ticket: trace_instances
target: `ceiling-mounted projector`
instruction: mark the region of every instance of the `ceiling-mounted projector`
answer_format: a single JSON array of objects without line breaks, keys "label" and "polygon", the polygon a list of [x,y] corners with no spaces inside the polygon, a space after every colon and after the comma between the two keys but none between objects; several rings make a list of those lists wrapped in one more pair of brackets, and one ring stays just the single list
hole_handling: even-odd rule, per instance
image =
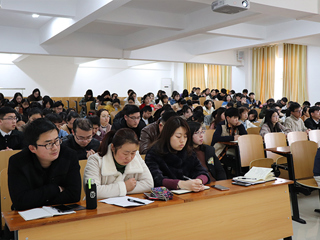
[{"label": "ceiling-mounted projector", "polygon": [[223,13],[228,14],[233,14],[238,13],[242,11],[244,11],[250,8],[250,4],[249,0],[215,0],[217,1],[212,2],[212,10],[215,12]]}]

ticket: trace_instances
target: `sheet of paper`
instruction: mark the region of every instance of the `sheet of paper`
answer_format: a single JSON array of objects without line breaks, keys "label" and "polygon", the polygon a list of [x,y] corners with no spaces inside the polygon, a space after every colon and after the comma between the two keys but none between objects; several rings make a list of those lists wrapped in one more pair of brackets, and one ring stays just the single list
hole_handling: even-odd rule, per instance
[{"label": "sheet of paper", "polygon": [[[183,194],[193,192],[190,190],[186,190],[181,189],[177,190],[172,190],[170,191],[176,194]],[[204,186],[204,188],[205,190],[211,188],[208,186]]]},{"label": "sheet of paper", "polygon": [[[101,202],[105,203],[119,206],[123,207],[140,206],[149,204],[153,202],[155,202],[154,201],[143,199],[131,197],[125,196],[123,197],[117,197],[100,200],[99,202]],[[131,202],[127,200],[129,199],[136,200],[136,201],[144,203],[144,204],[137,203],[135,202]]]}]

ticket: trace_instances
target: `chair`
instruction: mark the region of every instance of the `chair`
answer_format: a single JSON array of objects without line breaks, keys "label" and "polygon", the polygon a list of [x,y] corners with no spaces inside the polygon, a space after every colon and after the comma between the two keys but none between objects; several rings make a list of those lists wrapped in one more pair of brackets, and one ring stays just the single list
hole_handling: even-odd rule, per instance
[{"label": "chair", "polygon": [[82,185],[81,192],[81,196],[80,200],[83,200],[85,196],[85,192],[83,184],[84,170],[86,166],[87,162],[87,159],[83,159],[85,160],[79,160],[80,169],[81,181],[81,187]]},{"label": "chair", "polygon": [[246,167],[250,166],[250,162],[257,159],[265,158],[265,156],[263,142],[261,135],[251,134],[249,135],[243,135],[238,138],[238,142],[240,154],[241,162],[241,167]]},{"label": "chair", "polygon": [[250,168],[255,167],[260,167],[271,168],[271,166],[273,163],[274,162],[272,158],[260,158],[262,159],[257,159],[250,162],[250,166],[249,166]]},{"label": "chair", "polygon": [[318,146],[316,142],[310,141],[297,141],[292,143],[290,147],[293,160],[294,171],[295,179],[297,183],[306,187],[316,189],[320,189],[317,184],[313,177],[313,173],[314,161],[316,154]]},{"label": "chair", "polygon": [[294,132],[290,132],[287,134],[287,138],[289,146],[291,146],[292,143],[298,141],[307,141],[308,139],[307,133],[306,132],[302,132],[296,131]]},{"label": "chair", "polygon": [[112,111],[110,114],[111,124],[113,124],[113,120],[115,116],[119,111]]},{"label": "chair", "polygon": [[[265,147],[267,148],[282,147],[287,146],[286,137],[284,133],[280,132],[274,132],[272,133],[268,133],[264,135],[264,137]],[[281,155],[276,154],[269,151],[267,151],[267,157],[270,158],[274,159],[275,162]]]},{"label": "chair", "polygon": [[8,166],[9,158],[13,155],[21,151],[22,150],[11,150],[9,151],[0,151],[0,171],[1,173],[2,169],[8,168]]},{"label": "chair", "polygon": [[91,101],[87,101],[86,104],[86,113],[88,114],[91,109],[90,108],[90,104],[93,102]]},{"label": "chair", "polygon": [[313,130],[309,131],[309,140],[312,141],[316,142],[318,145],[319,148],[320,146],[320,142],[319,144],[320,138],[320,130]]},{"label": "chair", "polygon": [[[5,167],[0,173],[0,183],[1,201],[1,212],[10,211],[11,211],[11,207],[12,203],[9,192],[8,187],[7,167],[6,169]],[[4,227],[5,223],[4,219],[2,217],[1,219],[2,227]]]},{"label": "chair", "polygon": [[260,133],[261,127],[254,127],[250,128],[247,128],[247,133],[250,134],[255,134],[259,135]]},{"label": "chair", "polygon": [[261,109],[259,108],[253,108],[257,111],[258,115],[258,119],[259,117],[259,113],[260,115]]},{"label": "chair", "polygon": [[204,102],[206,101],[206,97],[200,97],[199,99],[201,107],[202,106],[204,106]]},{"label": "chair", "polygon": [[67,109],[69,108],[69,97],[62,97],[61,100],[64,105],[64,108]]},{"label": "chair", "polygon": [[211,145],[213,135],[215,131],[215,129],[207,129],[205,132],[203,139],[203,144],[210,145]]},{"label": "chair", "polygon": [[145,159],[146,154],[140,154],[141,157],[144,161]]},{"label": "chair", "polygon": [[221,107],[223,102],[225,101],[214,101],[215,109],[217,109]]},{"label": "chair", "polygon": [[261,122],[257,121],[259,122],[254,122],[253,124],[258,127],[260,126]]}]

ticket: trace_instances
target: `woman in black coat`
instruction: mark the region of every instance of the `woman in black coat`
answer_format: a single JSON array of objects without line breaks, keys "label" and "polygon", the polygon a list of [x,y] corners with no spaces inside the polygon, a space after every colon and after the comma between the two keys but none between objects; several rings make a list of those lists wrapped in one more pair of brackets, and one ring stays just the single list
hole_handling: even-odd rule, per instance
[{"label": "woman in black coat", "polygon": [[197,122],[188,122],[189,128],[190,126],[191,138],[191,145],[203,167],[207,169],[209,173],[210,179],[212,181],[220,180],[224,180],[227,179],[226,174],[220,162],[215,153],[215,150],[213,146],[202,144],[203,142],[203,137],[205,132],[202,128],[201,124]]},{"label": "woman in black coat", "polygon": [[186,121],[180,117],[176,116],[169,119],[164,126],[158,139],[150,150],[146,153],[145,161],[153,177],[155,187],[164,186],[170,189],[186,189],[196,192],[204,190],[203,184],[206,184],[210,182],[209,176],[207,171],[200,163],[190,146],[190,136],[191,138],[189,127]]}]

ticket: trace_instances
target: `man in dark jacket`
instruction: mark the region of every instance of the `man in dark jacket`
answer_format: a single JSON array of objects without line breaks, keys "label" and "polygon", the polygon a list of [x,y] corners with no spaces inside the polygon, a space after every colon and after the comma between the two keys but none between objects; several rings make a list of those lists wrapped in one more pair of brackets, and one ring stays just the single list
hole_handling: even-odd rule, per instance
[{"label": "man in dark jacket", "polygon": [[310,118],[306,119],[304,122],[305,126],[309,129],[313,130],[320,129],[320,107],[316,106],[314,106],[310,108],[309,109]]},{"label": "man in dark jacket", "polygon": [[8,107],[3,107],[1,108],[0,109],[0,150],[18,150],[23,148],[23,134],[17,130],[15,130],[17,119],[14,108]]},{"label": "man in dark jacket", "polygon": [[164,112],[159,120],[149,125],[142,129],[140,139],[140,144],[139,153],[142,154],[146,154],[148,150],[151,146],[158,138],[166,121],[171,117],[173,116],[177,116],[177,113],[171,110],[169,110]]},{"label": "man in dark jacket", "polygon": [[25,139],[28,146],[18,153],[14,155],[9,159],[8,174],[8,184],[10,196],[13,204],[11,209],[20,210],[24,210],[39,207],[46,205],[63,204],[76,202],[80,200],[81,186],[80,168],[76,153],[71,149],[60,146],[61,142],[58,136],[58,130],[55,125],[48,120],[40,118],[34,121],[27,126],[25,130]]},{"label": "man in dark jacket", "polygon": [[142,129],[146,126],[145,122],[141,119],[140,112],[140,108],[135,105],[127,105],[123,108],[122,112],[124,115],[120,118],[116,120],[114,120],[111,130],[115,130],[116,131],[122,128],[129,128],[133,130],[137,135],[137,136],[140,140],[140,134]]},{"label": "man in dark jacket", "polygon": [[93,126],[91,122],[87,119],[81,118],[79,118],[74,121],[73,125],[72,134],[69,135],[63,138],[63,142],[62,145],[70,148],[76,151],[79,160],[87,159],[89,156],[96,153],[100,145],[100,143],[97,139],[93,138],[92,131]]}]

